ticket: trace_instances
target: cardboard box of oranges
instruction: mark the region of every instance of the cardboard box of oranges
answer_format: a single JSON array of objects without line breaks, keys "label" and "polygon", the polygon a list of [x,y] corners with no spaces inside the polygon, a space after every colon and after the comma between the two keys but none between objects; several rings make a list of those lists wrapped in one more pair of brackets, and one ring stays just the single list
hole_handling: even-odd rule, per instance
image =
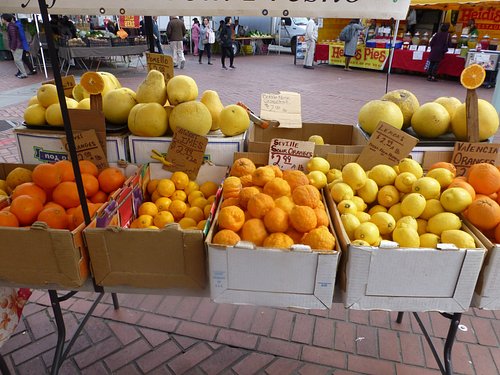
[{"label": "cardboard box of oranges", "polygon": [[89,250],[93,274],[97,284],[106,287],[128,287],[154,289],[180,288],[185,289],[202,289],[206,287],[206,260],[204,242],[204,228],[211,211],[219,185],[227,172],[227,168],[204,164],[199,171],[196,181],[189,181],[187,175],[177,172],[173,174],[163,169],[161,163],[152,163],[142,168],[126,182],[125,186],[103,210],[102,214],[85,231],[85,237]]}]

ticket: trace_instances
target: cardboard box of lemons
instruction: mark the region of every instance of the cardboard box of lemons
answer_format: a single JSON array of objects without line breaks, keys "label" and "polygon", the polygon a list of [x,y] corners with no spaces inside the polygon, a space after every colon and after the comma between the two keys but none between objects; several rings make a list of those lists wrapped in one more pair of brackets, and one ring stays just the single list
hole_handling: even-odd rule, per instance
[{"label": "cardboard box of lemons", "polygon": [[172,109],[169,118],[169,124],[173,132],[179,127],[183,128],[191,132],[202,136],[206,135],[210,131],[212,124],[212,119],[209,109],[202,103],[194,100],[192,101],[184,102],[177,105]]},{"label": "cardboard box of lemons", "polygon": [[157,103],[141,103],[134,106],[131,110],[128,117],[128,128],[134,135],[148,137],[158,137],[164,135],[168,128],[168,120],[167,113],[164,107]]}]

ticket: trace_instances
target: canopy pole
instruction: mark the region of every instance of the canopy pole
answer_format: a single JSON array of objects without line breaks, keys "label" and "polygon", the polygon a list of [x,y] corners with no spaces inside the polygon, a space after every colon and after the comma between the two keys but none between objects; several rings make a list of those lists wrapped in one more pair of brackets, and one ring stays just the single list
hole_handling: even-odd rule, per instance
[{"label": "canopy pole", "polygon": [[394,49],[396,44],[397,39],[397,35],[399,28],[400,20],[396,20],[396,23],[394,28],[394,32],[393,39],[391,42],[390,49],[389,64],[387,72],[386,79],[385,93],[389,92],[388,91],[389,77],[391,73],[392,63],[394,53]]},{"label": "canopy pole", "polygon": [[48,79],[48,76],[46,64],[42,43],[40,39],[40,31],[37,16],[37,14],[33,14],[33,16],[35,23],[36,28],[38,37],[38,42],[39,44],[42,61],[44,72],[45,78]]},{"label": "canopy pole", "polygon": [[497,70],[497,74],[495,87],[492,99],[492,103],[495,108],[496,108],[497,112],[500,112],[500,72],[498,71]]}]

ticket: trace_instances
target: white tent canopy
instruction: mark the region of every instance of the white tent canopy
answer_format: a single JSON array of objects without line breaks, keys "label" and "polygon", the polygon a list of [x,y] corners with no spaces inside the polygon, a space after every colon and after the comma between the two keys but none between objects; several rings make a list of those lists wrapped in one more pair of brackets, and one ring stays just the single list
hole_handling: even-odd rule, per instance
[{"label": "white tent canopy", "polygon": [[[48,10],[50,14],[59,14],[68,15],[87,14],[94,15],[105,14],[150,16],[157,15],[187,15],[204,13],[215,16],[296,16],[334,18],[367,18],[404,20],[410,4],[410,0],[134,0],[55,0],[54,6]],[[0,0],[0,12],[23,13],[39,13],[38,0]],[[54,0],[46,0],[49,6]],[[20,4],[29,3],[23,8]]]}]

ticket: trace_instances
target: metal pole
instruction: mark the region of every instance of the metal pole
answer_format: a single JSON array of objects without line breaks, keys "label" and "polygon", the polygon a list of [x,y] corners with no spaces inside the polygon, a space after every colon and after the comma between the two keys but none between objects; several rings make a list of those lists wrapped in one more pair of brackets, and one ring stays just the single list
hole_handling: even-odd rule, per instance
[{"label": "metal pole", "polygon": [[500,72],[498,69],[497,71],[496,82],[494,91],[492,99],[492,103],[495,108],[496,108],[497,112],[500,112]]},{"label": "metal pole", "polygon": [[42,42],[41,43],[40,36],[40,31],[37,16],[36,14],[33,14],[34,19],[38,37],[38,40],[43,66],[45,78],[48,79],[48,75],[47,70],[45,59]]},{"label": "metal pole", "polygon": [[390,49],[389,64],[386,78],[386,82],[385,93],[389,92],[388,91],[389,76],[391,72],[393,58],[395,45],[397,38],[397,33],[399,29],[399,25],[400,21],[396,19],[396,23],[394,29],[394,34],[393,39],[391,42]]}]

